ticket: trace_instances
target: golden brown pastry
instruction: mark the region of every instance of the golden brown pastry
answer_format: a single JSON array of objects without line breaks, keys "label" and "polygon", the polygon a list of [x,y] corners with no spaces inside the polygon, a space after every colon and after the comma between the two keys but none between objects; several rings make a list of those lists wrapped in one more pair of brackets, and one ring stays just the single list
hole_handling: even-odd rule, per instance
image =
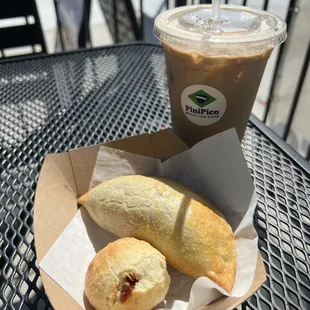
[{"label": "golden brown pastry", "polygon": [[221,214],[208,201],[182,185],[171,180],[160,178],[154,178],[135,175],[115,178],[102,183],[79,198],[78,203],[86,207],[94,221],[104,229],[120,237],[133,237],[147,241],[162,253],[173,267],[188,275],[195,277],[206,276],[215,282],[227,291],[231,292],[235,277],[236,269],[236,246],[232,230]]},{"label": "golden brown pastry", "polygon": [[169,288],[170,278],[167,271],[165,258],[161,253],[146,242],[132,238],[122,238],[107,245],[105,248],[98,252],[90,264],[85,279],[85,294],[93,307],[97,310],[150,310],[163,300]]}]

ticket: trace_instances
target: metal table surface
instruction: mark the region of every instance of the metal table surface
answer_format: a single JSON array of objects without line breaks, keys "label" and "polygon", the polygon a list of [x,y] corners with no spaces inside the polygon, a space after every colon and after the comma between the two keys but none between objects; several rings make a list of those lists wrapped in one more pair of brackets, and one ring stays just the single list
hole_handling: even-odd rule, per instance
[{"label": "metal table surface", "polygon": [[[37,181],[44,157],[51,152],[62,152],[69,149],[161,129],[170,125],[170,115],[163,50],[156,45],[132,44],[104,48],[2,63],[0,65],[0,215],[0,309],[46,309],[51,307],[43,288],[36,262],[33,228],[33,204]],[[307,163],[256,119],[252,117],[248,125],[242,146],[247,163],[257,190],[258,202],[254,220],[259,236],[259,247],[266,267],[268,280],[259,291],[243,304],[243,309],[310,309],[310,218],[309,214],[310,200],[310,169]]]}]

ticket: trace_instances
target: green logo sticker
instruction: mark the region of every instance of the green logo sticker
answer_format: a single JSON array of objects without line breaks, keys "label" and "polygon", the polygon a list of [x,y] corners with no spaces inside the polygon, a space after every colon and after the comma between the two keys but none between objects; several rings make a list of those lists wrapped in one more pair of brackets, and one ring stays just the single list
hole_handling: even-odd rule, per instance
[{"label": "green logo sticker", "polygon": [[217,100],[217,99],[213,97],[201,89],[187,96],[198,106],[201,107],[201,108],[206,106]]},{"label": "green logo sticker", "polygon": [[208,126],[213,124],[220,120],[223,116],[226,110],[227,102],[225,96],[218,90],[210,86],[206,85],[190,85],[184,89],[181,95],[181,104],[184,114],[189,121],[196,125],[201,126]]}]

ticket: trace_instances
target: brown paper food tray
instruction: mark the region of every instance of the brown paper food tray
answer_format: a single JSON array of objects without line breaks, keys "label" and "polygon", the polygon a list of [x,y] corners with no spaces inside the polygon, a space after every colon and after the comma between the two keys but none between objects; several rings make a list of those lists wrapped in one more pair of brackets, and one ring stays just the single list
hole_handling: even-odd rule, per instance
[{"label": "brown paper food tray", "polygon": [[[48,155],[45,160],[41,171],[36,192],[34,212],[34,227],[36,251],[39,264],[53,244],[74,216],[77,210],[77,197],[83,194],[88,190],[99,147],[98,145],[88,147],[70,150],[69,152]],[[162,159],[166,159],[187,149],[187,146],[173,134],[171,130],[166,130],[151,134],[145,134],[106,143],[105,145],[114,148],[141,155]],[[221,309],[233,309],[240,304],[250,296],[263,284],[266,279],[265,271],[261,256],[259,254],[253,283],[248,293],[239,298],[223,297],[205,307],[199,308],[208,310]],[[82,309],[79,305],[40,268],[43,283],[47,294],[53,306],[56,310],[65,309]],[[91,309],[90,305],[86,303],[86,308]]]}]

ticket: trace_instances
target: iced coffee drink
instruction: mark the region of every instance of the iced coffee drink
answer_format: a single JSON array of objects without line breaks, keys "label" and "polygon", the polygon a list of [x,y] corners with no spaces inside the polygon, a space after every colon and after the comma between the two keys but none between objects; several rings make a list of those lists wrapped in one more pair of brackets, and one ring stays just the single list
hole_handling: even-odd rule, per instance
[{"label": "iced coffee drink", "polygon": [[286,25],[281,19],[269,13],[242,7],[230,6],[222,6],[221,24],[213,25],[211,7],[206,5],[179,8],[165,12],[155,20],[155,33],[161,40],[165,51],[169,89],[173,130],[184,141],[191,146],[203,139],[230,128],[235,128],[240,139],[242,139],[264,70],[270,55],[275,47],[286,39]]}]

